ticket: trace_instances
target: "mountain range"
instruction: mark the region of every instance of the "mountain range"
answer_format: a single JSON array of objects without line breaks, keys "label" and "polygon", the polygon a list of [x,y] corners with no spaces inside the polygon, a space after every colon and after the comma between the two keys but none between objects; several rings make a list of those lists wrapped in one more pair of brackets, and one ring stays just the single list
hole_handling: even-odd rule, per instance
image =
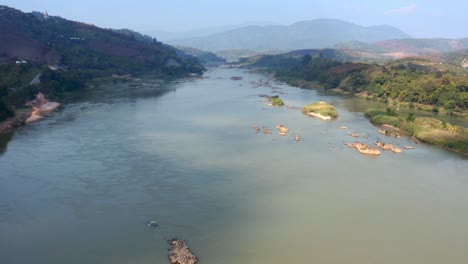
[{"label": "mountain range", "polygon": [[261,52],[279,50],[289,50],[331,47],[342,42],[358,41],[368,43],[372,43],[385,40],[396,39],[409,38],[410,36],[404,32],[394,27],[386,25],[374,26],[365,27],[336,19],[318,19],[314,20],[298,22],[288,26],[280,26],[276,25],[268,26],[248,26],[206,36],[186,39],[167,41],[170,44],[193,47],[199,49],[214,52],[226,50],[249,50]]}]

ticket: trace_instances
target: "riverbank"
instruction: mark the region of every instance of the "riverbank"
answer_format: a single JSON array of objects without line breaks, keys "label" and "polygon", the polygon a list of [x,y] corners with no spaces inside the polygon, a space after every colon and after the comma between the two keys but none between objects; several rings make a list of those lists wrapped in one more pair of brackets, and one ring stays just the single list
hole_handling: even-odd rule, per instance
[{"label": "riverbank", "polygon": [[308,81],[299,79],[291,78],[285,78],[280,76],[275,78],[280,81],[299,88],[303,89],[316,90],[324,93],[328,95],[348,96],[381,103],[385,104],[389,107],[402,108],[409,110],[415,110],[422,111],[436,115],[441,117],[446,116],[451,116],[464,119],[468,121],[468,110],[456,109],[446,109],[442,106],[422,104],[420,103],[414,103],[401,101],[389,98],[380,98],[370,94],[366,92],[359,92],[355,93],[343,90],[339,88],[327,89],[324,85],[317,81]]},{"label": "riverbank", "polygon": [[[208,264],[336,262],[337,258],[357,263],[370,263],[377,259],[383,264],[399,263],[402,259],[393,252],[403,252],[405,259],[413,263],[437,264],[446,262],[461,263],[465,260],[468,228],[468,183],[465,179],[467,158],[423,144],[397,155],[387,150],[377,157],[365,155],[343,144],[355,140],[346,132],[359,133],[359,140],[371,147],[377,139],[400,147],[413,144],[406,138],[383,137],[361,114],[348,106],[362,103],[354,98],[333,97],[280,84],[286,93],[285,102],[300,106],[317,101],[325,101],[337,107],[340,115],[338,120],[331,122],[312,119],[295,109],[268,107],[258,100],[258,93],[271,93],[268,87],[254,88],[248,83],[266,76],[228,69],[212,69],[207,79],[169,84],[165,93],[141,93],[133,97],[114,98],[106,92],[97,96],[91,95],[64,107],[41,124],[23,127],[12,139],[6,152],[0,156],[0,204],[3,209],[0,214],[1,246],[0,263],[30,263],[32,259],[39,263],[67,263],[71,259],[90,264],[117,263],[123,261],[145,263],[169,263],[168,240],[175,237],[184,239],[199,262]],[[249,128],[252,124],[273,129],[273,135],[266,135]],[[279,136],[275,124],[283,124],[291,130],[285,137]],[[146,226],[149,219],[157,219],[158,228]],[[126,89],[122,86],[109,85],[99,90]],[[232,82],[229,76],[243,76],[243,80]],[[296,132],[300,132],[300,143],[293,140]],[[49,248],[55,248],[60,253],[51,255]],[[282,239],[271,239],[272,232]],[[304,229],[314,234],[304,236]],[[404,240],[412,243],[397,243]]]},{"label": "riverbank", "polygon": [[422,117],[417,117],[410,113],[409,115],[405,116],[400,115],[389,107],[386,111],[375,109],[368,109],[364,114],[373,124],[381,126],[384,134],[392,135],[395,134],[398,136],[401,134],[417,139],[419,141],[441,147],[464,155],[468,155],[468,130],[464,127],[453,125],[449,123],[432,118]]},{"label": "riverbank", "polygon": [[32,110],[30,111],[22,111],[18,113],[15,114],[15,117],[11,117],[1,122],[0,123],[0,136],[3,134],[11,133],[12,132],[17,128],[21,127],[25,124],[27,119],[31,116],[32,112]]}]

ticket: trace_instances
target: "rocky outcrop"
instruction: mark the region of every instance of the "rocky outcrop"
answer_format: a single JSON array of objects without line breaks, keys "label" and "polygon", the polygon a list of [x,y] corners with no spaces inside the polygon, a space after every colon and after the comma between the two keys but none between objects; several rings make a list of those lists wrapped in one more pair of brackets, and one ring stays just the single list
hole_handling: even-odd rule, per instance
[{"label": "rocky outcrop", "polygon": [[198,260],[196,256],[192,253],[184,240],[180,239],[174,239],[169,242],[171,246],[169,257],[170,262],[173,264],[196,264]]},{"label": "rocky outcrop", "polygon": [[279,134],[279,135],[284,136],[286,136],[289,131],[290,130],[283,125],[281,123],[280,125],[276,125],[277,130],[278,128]]},{"label": "rocky outcrop", "polygon": [[37,95],[35,100],[31,101],[26,104],[27,105],[31,106],[33,109],[30,116],[25,120],[26,123],[30,123],[33,122],[38,121],[44,118],[41,114],[46,114],[51,112],[58,108],[60,104],[56,102],[49,102],[42,93],[39,92]]},{"label": "rocky outcrop", "polygon": [[387,144],[381,141],[376,141],[375,144],[378,147],[384,150],[390,150],[395,153],[402,153],[402,151],[401,149],[396,147],[392,144],[387,143]]},{"label": "rocky outcrop", "polygon": [[381,153],[378,149],[371,147],[363,143],[359,142],[355,142],[351,143],[348,143],[344,144],[352,148],[356,148],[360,153],[368,155],[380,155]]},{"label": "rocky outcrop", "polygon": [[252,125],[251,127],[254,131],[255,130],[256,133],[259,133],[261,129],[257,126],[256,125]]}]

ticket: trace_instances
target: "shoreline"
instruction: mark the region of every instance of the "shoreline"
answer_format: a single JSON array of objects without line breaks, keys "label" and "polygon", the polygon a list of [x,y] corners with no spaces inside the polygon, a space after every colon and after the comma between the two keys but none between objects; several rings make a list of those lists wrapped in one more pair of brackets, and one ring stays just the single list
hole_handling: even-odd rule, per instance
[{"label": "shoreline", "polygon": [[307,112],[307,115],[318,118],[324,120],[331,120],[332,118],[333,117],[321,115],[320,113],[309,112],[308,114]]},{"label": "shoreline", "polygon": [[14,131],[18,128],[24,126],[26,123],[26,119],[31,115],[32,111],[24,111],[26,112],[22,112],[19,114],[9,118],[1,122],[0,123],[0,137],[4,134],[10,133]]},{"label": "shoreline", "polygon": [[[335,88],[327,90],[325,88],[320,82],[316,81],[311,81],[297,80],[298,82],[284,80],[280,78],[273,76],[273,78],[284,83],[289,85],[292,87],[296,87],[302,89],[313,90],[321,92],[327,95],[338,96],[347,96],[360,99],[367,100],[371,100],[375,102],[383,103],[389,107],[401,107],[407,109],[412,109],[409,102],[399,101],[395,100],[391,100],[387,103],[374,96],[373,99],[368,99],[367,96],[363,96],[362,93],[353,93],[344,91],[339,88]],[[449,111],[440,106],[420,104],[421,103],[415,103],[413,109],[419,111],[435,114],[438,116],[447,116]],[[464,120],[468,120],[468,110],[460,112],[454,112],[454,116]],[[435,112],[431,109],[435,107],[439,108],[437,112]]]}]

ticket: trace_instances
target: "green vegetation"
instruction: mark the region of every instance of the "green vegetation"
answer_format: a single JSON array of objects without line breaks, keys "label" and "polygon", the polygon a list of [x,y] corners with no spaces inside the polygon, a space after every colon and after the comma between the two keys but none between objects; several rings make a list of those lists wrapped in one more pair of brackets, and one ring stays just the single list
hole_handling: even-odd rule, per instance
[{"label": "green vegetation", "polygon": [[371,120],[371,122],[377,125],[386,124],[396,127],[398,127],[400,123],[399,119],[397,117],[385,115],[376,115],[378,116],[374,116]]},{"label": "green vegetation", "polygon": [[283,101],[280,97],[276,95],[277,96],[272,96],[270,99],[271,104],[274,106],[284,106],[284,102]]},{"label": "green vegetation", "polygon": [[385,124],[390,125],[395,127],[399,127],[400,123],[400,120],[397,116],[397,114],[394,109],[388,107],[386,111],[384,111],[379,109],[375,109],[371,108],[373,109],[369,109],[364,112],[364,116],[370,119],[373,124],[380,125]]},{"label": "green vegetation", "polygon": [[468,155],[468,130],[462,127],[453,125],[433,118],[420,117],[416,117],[411,113],[407,116],[400,116],[396,114],[393,116],[388,115],[386,111],[375,109],[368,109],[364,115],[372,120],[371,122],[378,125],[387,124],[398,128],[403,132],[418,139],[419,140],[424,142],[456,151],[463,154]]},{"label": "green vegetation", "polygon": [[319,52],[313,56],[307,55],[300,57],[291,57],[286,55],[267,56],[259,57],[254,60],[242,62],[255,67],[265,67],[275,74],[276,78],[292,85],[307,88],[316,88],[318,83],[325,90],[355,95],[359,95],[364,98],[377,100],[383,102],[406,103],[410,106],[423,110],[460,115],[468,110],[468,71],[459,64],[442,63],[436,58],[427,59],[423,58],[408,58],[387,62],[382,65],[361,63],[343,62],[327,59]]},{"label": "green vegetation", "polygon": [[[171,79],[202,73],[204,69],[193,56],[184,57],[178,56],[176,49],[147,36],[128,30],[114,31],[79,22],[70,21],[59,17],[51,16],[46,18],[39,12],[27,13],[1,5],[0,14],[0,34],[5,41],[0,44],[0,101],[0,122],[9,117],[13,116],[17,109],[23,108],[25,103],[33,98],[37,92],[42,92],[48,98],[62,97],[83,89],[88,81],[94,78],[107,78],[113,75],[148,76],[161,79]],[[40,83],[29,84],[31,80],[40,73]],[[48,66],[54,66],[55,70],[51,70]]]},{"label": "green vegetation", "polygon": [[334,107],[324,102],[317,102],[306,106],[302,108],[302,112],[306,114],[312,113],[319,114],[325,117],[336,118],[338,117],[338,113]]},{"label": "green vegetation", "polygon": [[382,110],[378,109],[371,108],[371,109],[366,110],[364,113],[365,117],[372,119],[374,117],[378,115],[386,115],[386,112]]}]

